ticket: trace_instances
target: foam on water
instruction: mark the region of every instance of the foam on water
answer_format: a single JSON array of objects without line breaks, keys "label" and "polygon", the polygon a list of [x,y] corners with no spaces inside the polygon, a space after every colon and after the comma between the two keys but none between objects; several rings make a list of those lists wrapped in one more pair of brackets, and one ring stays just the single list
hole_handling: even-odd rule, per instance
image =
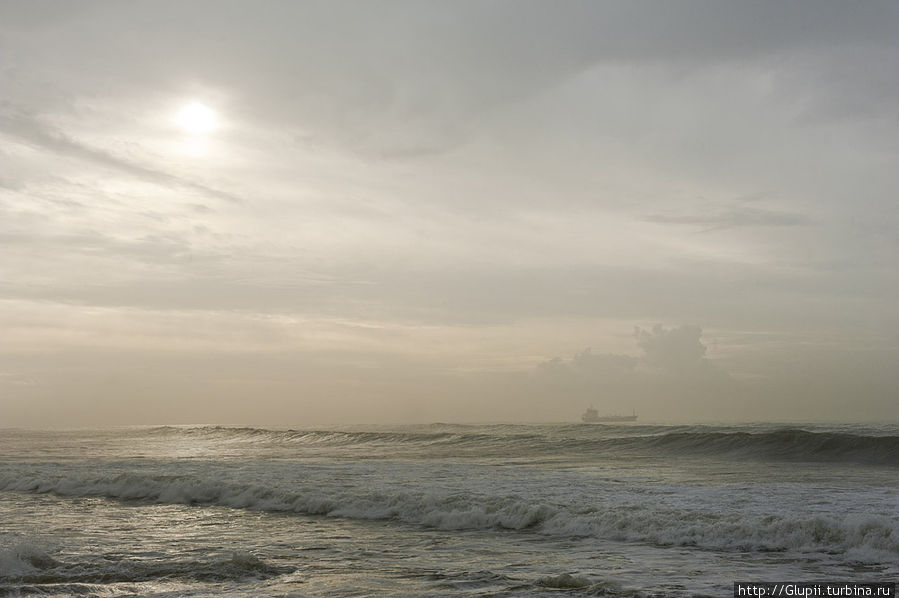
[{"label": "foam on water", "polygon": [[[352,596],[362,584],[371,595],[401,589],[404,597],[487,592],[538,596],[571,595],[639,596],[639,588],[654,587],[653,595],[719,595],[720,581],[737,569],[770,579],[820,576],[836,569],[855,580],[899,571],[899,495],[896,476],[898,431],[895,426],[721,426],[459,425],[439,424],[391,429],[294,430],[212,427],[165,427],[55,433],[0,430],[0,513],[11,535],[0,536],[0,594],[206,596],[290,595],[301,583],[300,595],[331,596],[335,587]],[[407,568],[401,554],[428,564],[423,571]],[[357,570],[374,561],[379,570]]]},{"label": "foam on water", "polygon": [[545,535],[561,537],[587,537],[733,550],[837,552],[871,556],[899,555],[899,518],[880,515],[797,514],[793,512],[777,512],[775,505],[767,514],[726,510],[706,510],[666,504],[655,494],[621,504],[598,497],[589,501],[572,496],[572,504],[544,502],[538,497],[483,494],[448,494],[444,492],[404,490],[371,492],[363,485],[344,484],[330,488],[299,485],[272,486],[218,481],[197,475],[150,475],[138,473],[119,473],[112,475],[59,476],[0,475],[0,490],[55,494],[76,497],[100,496],[120,500],[135,500],[166,504],[212,505],[243,509],[374,520],[393,520],[445,530],[528,530]]}]

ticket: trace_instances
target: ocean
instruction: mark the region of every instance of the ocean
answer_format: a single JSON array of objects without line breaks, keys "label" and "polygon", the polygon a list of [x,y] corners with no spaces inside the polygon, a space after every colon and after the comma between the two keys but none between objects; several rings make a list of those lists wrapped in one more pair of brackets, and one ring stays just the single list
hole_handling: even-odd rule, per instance
[{"label": "ocean", "polygon": [[0,595],[15,596],[286,597],[601,596],[732,596],[735,581],[806,581],[881,582],[899,579],[899,425],[507,425],[432,425],[282,430],[199,426],[60,431],[0,430]]}]

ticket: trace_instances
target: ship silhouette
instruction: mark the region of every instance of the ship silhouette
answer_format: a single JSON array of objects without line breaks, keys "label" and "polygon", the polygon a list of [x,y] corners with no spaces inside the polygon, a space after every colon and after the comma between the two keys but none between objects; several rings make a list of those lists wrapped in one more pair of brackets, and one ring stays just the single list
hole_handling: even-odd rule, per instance
[{"label": "ship silhouette", "polygon": [[637,417],[635,413],[631,415],[619,415],[617,414],[600,416],[597,410],[591,406],[584,413],[581,418],[584,423],[604,423],[627,422],[633,422],[637,420]]}]

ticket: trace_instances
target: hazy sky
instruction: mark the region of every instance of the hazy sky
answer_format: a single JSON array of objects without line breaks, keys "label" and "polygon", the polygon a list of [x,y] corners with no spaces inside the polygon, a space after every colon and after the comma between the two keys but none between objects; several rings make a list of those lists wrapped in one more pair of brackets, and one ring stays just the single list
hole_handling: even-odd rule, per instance
[{"label": "hazy sky", "polygon": [[[899,4],[892,2],[526,2],[522,1],[346,2],[50,2],[30,0],[0,3],[0,426],[68,426],[186,422],[291,426],[337,423],[499,420],[575,420],[590,402],[601,411],[637,411],[644,420],[899,419]],[[192,103],[207,107],[210,115],[178,117]]]}]

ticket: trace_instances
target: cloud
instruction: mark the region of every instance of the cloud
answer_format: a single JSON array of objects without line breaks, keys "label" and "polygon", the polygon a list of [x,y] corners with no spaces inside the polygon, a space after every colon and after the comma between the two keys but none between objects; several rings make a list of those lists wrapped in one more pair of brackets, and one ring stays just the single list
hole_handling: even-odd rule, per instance
[{"label": "cloud", "polygon": [[234,194],[191,181],[175,175],[118,157],[106,151],[89,146],[67,136],[61,132],[52,129],[24,111],[12,108],[7,104],[0,104],[0,132],[13,137],[28,144],[100,166],[110,168],[147,182],[169,187],[181,188],[201,193],[206,196],[223,200],[233,203],[243,203],[242,199]]},{"label": "cloud", "polygon": [[634,337],[643,354],[639,356],[620,354],[594,354],[589,347],[568,360],[557,357],[537,365],[531,375],[538,396],[552,396],[571,410],[586,403],[594,403],[608,412],[642,411],[652,419],[682,417],[684,413],[722,414],[733,411],[733,404],[742,396],[736,383],[727,372],[705,358],[706,348],[701,340],[702,330],[698,325],[684,325],[671,328],[656,324],[651,330],[635,328]]},{"label": "cloud", "polygon": [[[79,3],[77,10],[64,3],[50,10],[33,9],[30,3],[8,3],[0,9],[0,29],[24,36],[18,41],[30,63],[48,67],[47,77],[88,93],[100,85],[113,95],[154,93],[196,83],[235,93],[235,107],[248,117],[282,126],[287,120],[321,140],[378,156],[413,156],[444,151],[477,134],[481,120],[494,118],[503,108],[538,94],[597,64],[667,64],[690,67],[744,61],[818,48],[832,44],[895,47],[896,7],[887,2],[868,2],[861,6],[830,2],[713,4],[706,2],[567,2],[563,10],[545,2],[423,3],[399,1],[373,4],[365,2],[317,3],[269,2],[264,17],[243,3]],[[120,35],[125,23],[130,35]]]},{"label": "cloud", "polygon": [[754,227],[764,227],[775,226],[779,227],[802,226],[810,224],[810,219],[804,215],[792,212],[774,210],[756,207],[739,206],[720,208],[710,213],[696,214],[655,214],[644,217],[644,221],[667,224],[676,224],[695,225],[705,227],[701,232],[710,232],[724,229]]},{"label": "cloud", "polygon": [[637,375],[648,370],[658,369],[672,371],[684,371],[706,362],[705,355],[707,349],[701,340],[702,330],[698,325],[684,325],[668,329],[657,323],[651,330],[635,328],[634,337],[643,354],[639,357],[623,354],[594,354],[591,348],[587,348],[567,361],[557,357],[537,365],[536,370],[538,375],[547,377],[574,376],[598,380],[627,375]]},{"label": "cloud", "polygon": [[615,354],[594,354],[591,348],[587,348],[567,361],[557,357],[541,363],[536,366],[536,372],[539,377],[562,379],[572,377],[577,377],[597,381],[606,381],[610,378],[619,378],[633,375],[640,362],[639,358],[627,355]]},{"label": "cloud", "polygon": [[[497,390],[491,419],[519,419],[518,398],[531,396],[534,415],[557,419],[553,397],[577,415],[589,401],[604,399],[603,409],[675,415],[693,404],[692,415],[724,410],[744,368],[706,352],[699,327],[641,328],[620,347],[612,330],[632,331],[635,322],[704,322],[718,330],[793,332],[795,348],[822,330],[834,331],[849,352],[897,327],[897,126],[899,4],[892,2],[738,3],[572,0],[562,6],[531,0],[484,2],[267,2],[264,14],[244,2],[34,2],[0,3],[0,139],[8,142],[0,151],[0,295],[36,305],[62,305],[58,338],[25,329],[22,339],[41,338],[43,354],[56,354],[76,314],[93,310],[186,311],[178,332],[190,337],[196,311],[223,312],[208,344],[227,344],[233,311],[258,314],[278,322],[324,319],[376,323],[378,332],[355,356],[374,363],[392,351],[390,338],[408,336],[408,352],[460,370],[516,369],[514,391]],[[180,102],[196,99],[217,107],[223,124],[205,156],[178,160],[166,117]],[[465,417],[458,395],[486,405],[491,394],[442,383],[422,369],[420,386],[407,388],[412,398],[441,388],[450,417]],[[360,383],[356,407],[340,412],[359,414],[395,393],[386,376],[381,395]],[[536,355],[567,355],[599,337],[611,353],[587,350],[531,369]],[[338,333],[296,325],[296,333],[312,345]],[[846,396],[866,397],[864,374],[846,375]],[[124,321],[117,334],[140,343],[139,317]],[[284,404],[305,405],[294,381],[284,386]],[[783,365],[783,355],[766,350],[758,359],[771,371]],[[179,376],[175,357],[149,377]],[[311,402],[337,394],[338,373]],[[94,342],[70,350],[87,361]],[[103,317],[84,325],[104,337]],[[93,355],[98,380],[106,370],[103,357]],[[761,188],[765,195],[720,201]]]},{"label": "cloud", "polygon": [[644,353],[642,361],[650,366],[674,369],[680,369],[694,366],[702,361],[706,352],[706,348],[701,341],[702,329],[696,325],[685,325],[668,330],[658,323],[649,331],[637,327],[634,334],[637,343]]}]

